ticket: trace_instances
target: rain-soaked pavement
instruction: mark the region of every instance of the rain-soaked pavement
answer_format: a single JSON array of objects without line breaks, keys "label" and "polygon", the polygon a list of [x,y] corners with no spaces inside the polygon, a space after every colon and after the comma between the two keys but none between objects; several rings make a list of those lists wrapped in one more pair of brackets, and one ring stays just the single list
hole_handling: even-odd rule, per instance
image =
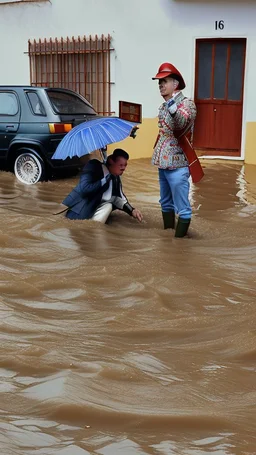
[{"label": "rain-soaked pavement", "polygon": [[141,225],[124,213],[115,212],[107,226],[90,221],[71,221],[53,213],[59,210],[59,203],[75,184],[77,178],[42,183],[32,186],[22,186],[11,173],[1,172],[0,197],[1,226],[0,231],[1,261],[0,296],[1,326],[0,382],[1,398],[1,420],[0,455],[80,455],[91,454],[114,455],[157,454],[170,455],[256,455],[256,366],[255,255],[256,167],[228,162],[204,162],[206,178],[190,191],[194,214],[188,239],[174,239],[172,233],[163,230],[158,200],[157,173],[148,160],[130,161],[123,179],[125,192],[131,203],[143,211],[144,221]]}]

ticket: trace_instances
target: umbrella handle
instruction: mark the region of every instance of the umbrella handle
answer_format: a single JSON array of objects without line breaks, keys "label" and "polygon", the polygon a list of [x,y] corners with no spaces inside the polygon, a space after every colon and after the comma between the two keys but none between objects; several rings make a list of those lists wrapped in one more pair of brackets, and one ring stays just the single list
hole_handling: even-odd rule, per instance
[{"label": "umbrella handle", "polygon": [[101,148],[100,151],[103,162],[104,163],[106,163],[107,159],[107,147],[103,147],[105,148]]}]

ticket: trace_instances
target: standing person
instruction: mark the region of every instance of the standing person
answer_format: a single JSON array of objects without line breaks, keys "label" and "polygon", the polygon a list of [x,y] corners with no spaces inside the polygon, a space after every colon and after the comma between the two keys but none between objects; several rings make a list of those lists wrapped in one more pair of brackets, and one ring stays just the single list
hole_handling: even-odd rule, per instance
[{"label": "standing person", "polygon": [[160,93],[165,102],[159,108],[158,122],[159,132],[154,149],[152,160],[153,165],[158,166],[160,190],[160,201],[164,225],[164,229],[175,229],[175,214],[178,214],[178,221],[175,232],[175,237],[183,237],[187,234],[191,219],[192,212],[189,200],[189,179],[190,173],[188,160],[178,140],[179,132],[184,131],[192,127],[196,116],[196,106],[192,100],[185,98],[181,90],[185,88],[185,82],[180,72],[170,63],[163,63],[159,68],[157,73],[153,80],[159,80],[159,85]]},{"label": "standing person", "polygon": [[66,217],[70,219],[92,219],[105,224],[111,212],[116,209],[122,210],[139,221],[141,222],[143,217],[139,210],[131,206],[122,190],[122,186],[120,177],[126,169],[129,157],[128,153],[121,149],[115,149],[112,155],[108,156],[106,164],[102,163],[96,159],[90,160],[84,167],[78,184],[64,200],[63,204],[67,206]]}]

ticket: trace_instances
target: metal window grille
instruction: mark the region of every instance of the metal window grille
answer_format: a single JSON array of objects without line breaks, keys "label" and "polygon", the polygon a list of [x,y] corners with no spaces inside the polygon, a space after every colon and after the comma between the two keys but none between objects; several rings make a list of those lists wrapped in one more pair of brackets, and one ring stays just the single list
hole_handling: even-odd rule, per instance
[{"label": "metal window grille", "polygon": [[111,115],[111,92],[110,69],[110,55],[112,50],[111,45],[111,35],[98,37],[97,34],[94,38],[90,35],[89,37],[67,38],[56,39],[33,40],[28,42],[28,52],[30,64],[30,82],[32,86],[53,87],[59,87],[71,89],[76,91],[85,97],[94,107],[99,114],[107,115]]}]

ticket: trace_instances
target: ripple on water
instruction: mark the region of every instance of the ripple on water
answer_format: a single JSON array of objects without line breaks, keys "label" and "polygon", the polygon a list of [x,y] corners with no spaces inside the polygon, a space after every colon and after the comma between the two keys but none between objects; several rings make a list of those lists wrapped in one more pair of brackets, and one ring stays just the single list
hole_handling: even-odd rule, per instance
[{"label": "ripple on water", "polygon": [[55,216],[60,203],[78,179],[57,180],[29,187],[19,184],[11,173],[1,173],[0,208],[1,216],[0,239],[1,253],[0,302],[1,336],[0,377],[2,420],[0,441],[1,453],[8,455],[48,455],[121,454],[216,455],[255,454],[255,310],[255,191],[254,172],[239,165],[209,163],[205,165],[205,177],[199,185],[191,185],[190,195],[194,213],[188,239],[174,239],[174,232],[162,229],[157,173],[148,160],[137,160],[130,163],[123,179],[125,191],[131,203],[141,209],[145,217],[142,224],[123,213],[114,212],[106,226],[91,221],[71,222],[61,215]]}]

